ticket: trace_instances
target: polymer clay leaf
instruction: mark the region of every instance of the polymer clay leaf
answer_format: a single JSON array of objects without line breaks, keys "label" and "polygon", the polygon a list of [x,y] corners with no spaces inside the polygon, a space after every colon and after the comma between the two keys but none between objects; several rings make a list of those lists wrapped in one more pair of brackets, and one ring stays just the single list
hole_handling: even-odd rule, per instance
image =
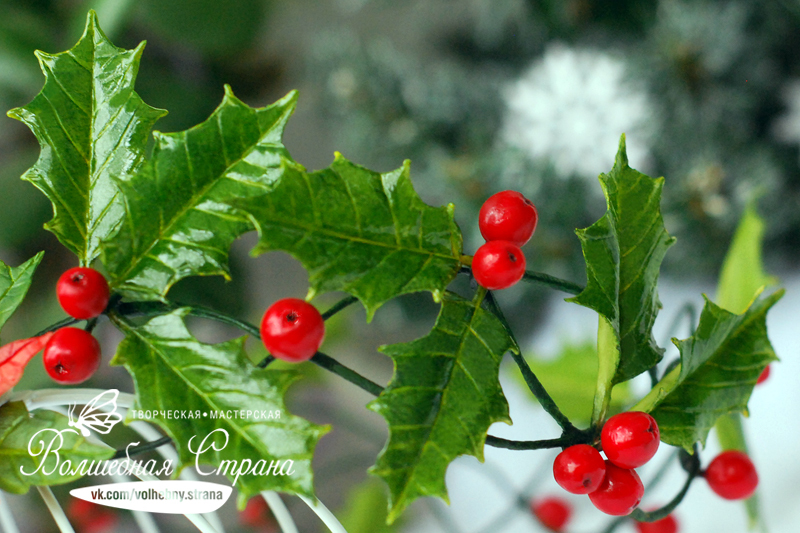
[{"label": "polymer clay leaf", "polygon": [[[142,326],[134,326],[123,319],[114,316],[115,323],[125,334],[111,365],[123,365],[133,376],[136,391],[135,410],[153,410],[156,414],[152,421],[163,428],[175,444],[182,467],[194,465],[198,448],[205,437],[219,429],[226,431],[229,439],[225,447],[222,431],[211,437],[219,449],[208,449],[199,455],[199,464],[218,467],[227,460],[229,478],[233,478],[231,463],[255,465],[256,473],[249,472],[239,476],[236,486],[242,499],[266,490],[313,496],[311,461],[315,444],[328,429],[287,413],[283,400],[286,390],[297,375],[290,371],[257,369],[246,357],[243,338],[212,345],[199,342],[187,330],[183,321],[186,309],[154,318]],[[283,469],[283,475],[259,475],[274,462]],[[174,417],[175,412],[189,414]]]},{"label": "polymer clay leaf", "polygon": [[171,286],[182,278],[195,275],[228,275],[228,253],[232,242],[242,234],[253,229],[248,217],[230,205],[234,202],[258,194],[263,194],[280,175],[280,161],[289,155],[281,142],[283,129],[296,104],[296,92],[267,107],[254,109],[238,100],[227,85],[223,101],[206,121],[186,131],[175,133],[154,133],[155,145],[152,156],[137,174],[119,182],[125,203],[125,217],[117,233],[105,243],[103,259],[113,288],[131,299],[144,300],[163,299]]},{"label": "polymer clay leaf", "polygon": [[612,383],[620,383],[632,378],[653,366],[661,359],[663,352],[653,337],[652,328],[661,305],[657,295],[657,284],[661,262],[667,250],[674,242],[664,227],[660,206],[663,178],[654,179],[628,167],[624,134],[621,139],[614,166],[609,174],[600,174],[600,180],[607,202],[607,213],[591,227],[575,231],[581,242],[587,269],[587,288],[578,295],[567,300],[594,310],[606,320],[618,337],[619,347],[619,361],[609,362],[617,368],[613,373]]},{"label": "polymer clay leaf", "polygon": [[420,496],[437,496],[446,499],[445,474],[449,463],[459,455],[472,455],[483,462],[483,449],[488,428],[495,422],[510,422],[507,403],[498,380],[499,366],[503,355],[514,345],[502,323],[491,313],[482,309],[477,302],[465,300],[448,291],[443,296],[441,312],[431,332],[423,338],[407,343],[384,346],[379,349],[395,361],[395,371],[391,382],[380,396],[367,406],[382,415],[389,424],[389,439],[371,472],[385,480],[390,489],[390,503],[389,522],[395,520],[410,503]]},{"label": "polymer clay leaf", "polygon": [[[58,468],[68,460],[71,464],[71,468],[77,468],[84,459],[89,463],[94,460],[99,461],[110,458],[115,452],[112,448],[86,439],[78,432],[69,428],[69,418],[59,413],[40,409],[29,413],[23,402],[10,402],[0,406],[0,489],[20,495],[26,493],[30,486],[39,486],[63,484],[81,478],[81,473],[61,475]],[[52,442],[53,446],[50,453],[45,453]],[[52,453],[57,449],[58,453]]]},{"label": "polymer clay leaf", "polygon": [[150,130],[155,121],[167,112],[146,105],[133,90],[144,42],[133,50],[120,49],[111,44],[99,27],[95,13],[90,11],[83,36],[72,50],[53,55],[36,51],[45,79],[44,89],[27,106],[10,110],[7,115],[28,124],[40,143],[41,151],[38,162],[22,176],[42,191],[52,201],[54,217],[44,226],[56,235],[63,245],[76,254],[82,264],[89,265],[99,254],[100,241],[114,231],[123,214],[122,201],[114,178],[127,176],[136,171],[141,164]]},{"label": "polymer clay leaf", "polygon": [[308,271],[312,292],[343,291],[359,298],[367,310],[368,321],[383,303],[399,295],[419,291],[431,291],[437,299],[460,269],[461,234],[453,219],[452,206],[435,208],[423,203],[414,190],[409,175],[409,162],[393,172],[381,174],[354,164],[338,154],[328,169],[310,173],[291,161],[285,161],[283,172],[264,195],[237,204],[251,215],[261,238],[252,253],[257,254],[272,250],[283,250],[297,258]]},{"label": "polymer clay leaf", "polygon": [[0,328],[2,328],[24,299],[31,284],[33,275],[45,252],[41,252],[36,255],[18,267],[9,267],[0,260]]},{"label": "polymer clay leaf", "polygon": [[766,313],[784,295],[782,289],[767,297],[756,300],[743,314],[738,315],[728,312],[707,299],[695,335],[683,341],[674,341],[680,352],[681,364],[668,374],[632,410],[649,411],[658,423],[662,442],[690,450],[695,442],[705,443],[708,433],[721,415],[744,411],[757,379],[765,367],[777,358],[767,336]]}]

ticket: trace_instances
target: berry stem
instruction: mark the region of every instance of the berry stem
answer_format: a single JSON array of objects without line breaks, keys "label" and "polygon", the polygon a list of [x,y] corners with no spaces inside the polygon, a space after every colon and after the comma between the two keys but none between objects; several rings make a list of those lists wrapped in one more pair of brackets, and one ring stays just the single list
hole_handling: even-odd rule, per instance
[{"label": "berry stem", "polygon": [[45,334],[51,332],[55,331],[63,327],[70,326],[80,321],[79,319],[75,319],[70,317],[62,320],[53,324],[33,335],[33,337],[37,337]]},{"label": "berry stem", "polygon": [[329,356],[321,352],[317,352],[310,360],[310,361],[327,370],[339,376],[360,388],[373,395],[378,396],[384,389],[379,385],[366,378],[353,370],[343,365]]},{"label": "berry stem", "polygon": [[[575,283],[544,273],[526,270],[522,277],[522,281],[542,284],[550,287],[573,295],[577,295],[583,291],[585,287]],[[471,265],[472,260],[472,256],[462,256],[461,261],[462,265],[461,269],[461,273],[466,273],[471,274],[471,268],[465,265]]]},{"label": "berry stem", "polygon": [[325,312],[322,315],[323,320],[327,320],[341,311],[358,301],[357,297],[349,296],[344,298],[335,304]]},{"label": "berry stem", "polygon": [[550,449],[567,447],[574,444],[585,442],[585,440],[581,441],[577,440],[575,436],[571,435],[569,437],[564,436],[554,439],[548,439],[532,441],[517,441],[500,438],[491,435],[487,435],[486,440],[486,444],[497,448],[501,448],[518,451],[527,450]]},{"label": "berry stem", "polygon": [[161,438],[138,446],[122,449],[117,449],[112,459],[122,459],[145,453],[156,449],[160,447],[172,443],[171,437],[165,436]]},{"label": "berry stem", "polygon": [[507,321],[501,309],[497,303],[491,291],[487,291],[485,300],[490,310],[502,323],[510,337],[516,349],[511,350],[512,357],[519,368],[522,375],[529,389],[549,415],[557,422],[564,432],[562,436],[571,436],[580,432],[560,410],[553,399],[545,389],[522,355],[517,341],[510,326]]},{"label": "berry stem", "polygon": [[[681,490],[669,503],[662,507],[653,511],[645,512],[638,508],[633,511],[629,516],[634,519],[641,522],[654,522],[663,519],[668,515],[682,502],[695,478],[700,475],[699,461],[695,461],[695,467],[689,472],[686,480]],[[691,457],[697,457],[696,455]]]}]

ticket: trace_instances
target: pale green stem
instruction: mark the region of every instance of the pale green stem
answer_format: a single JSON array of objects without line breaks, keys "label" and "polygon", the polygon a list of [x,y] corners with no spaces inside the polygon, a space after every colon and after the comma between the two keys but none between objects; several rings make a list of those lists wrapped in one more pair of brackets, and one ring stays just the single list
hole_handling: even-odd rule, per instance
[{"label": "pale green stem", "polygon": [[56,499],[50,488],[46,486],[41,486],[37,488],[48,509],[61,533],[75,533],[61,506]]},{"label": "pale green stem", "polygon": [[619,364],[619,353],[616,333],[610,323],[604,317],[599,316],[597,345],[598,349],[598,374],[592,414],[592,426],[599,424],[606,418],[610,402],[613,385],[613,379]]},{"label": "pale green stem", "polygon": [[273,491],[264,491],[260,493],[268,505],[279,526],[282,533],[299,533],[297,527],[286,506],[283,501],[277,493]]},{"label": "pale green stem", "polygon": [[315,500],[302,495],[298,495],[320,519],[332,533],[348,533],[342,525],[329,509],[318,499]]},{"label": "pale green stem", "polygon": [[5,497],[4,496],[2,491],[0,491],[0,526],[5,533],[19,533],[19,531],[12,512]]}]

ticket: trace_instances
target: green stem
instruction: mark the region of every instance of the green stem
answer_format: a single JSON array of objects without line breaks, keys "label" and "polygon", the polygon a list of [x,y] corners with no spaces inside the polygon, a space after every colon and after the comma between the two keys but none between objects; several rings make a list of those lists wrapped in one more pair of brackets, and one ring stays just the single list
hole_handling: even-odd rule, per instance
[{"label": "green stem", "polygon": [[574,434],[580,432],[561,411],[553,399],[546,390],[521,354],[519,345],[501,309],[497,303],[491,291],[487,291],[485,300],[492,313],[500,320],[510,337],[515,346],[516,350],[511,350],[512,357],[519,368],[524,380],[532,393],[545,410],[559,425],[565,433]]},{"label": "green stem", "polygon": [[659,509],[649,512],[645,512],[638,508],[633,511],[629,516],[633,519],[642,522],[654,522],[662,519],[669,515],[682,502],[695,478],[699,475],[699,468],[695,471],[689,473],[682,489],[668,504]]},{"label": "green stem", "polygon": [[312,362],[325,369],[330,371],[369,393],[378,396],[383,392],[383,387],[362,376],[356,372],[340,363],[329,356],[321,352],[317,352],[311,359]]},{"label": "green stem", "polygon": [[139,446],[132,447],[125,449],[120,449],[116,451],[112,459],[122,459],[154,450],[164,445],[170,444],[172,441],[171,437],[165,436],[154,441],[148,442]]},{"label": "green stem", "polygon": [[[583,286],[545,273],[530,271],[526,271],[522,278],[523,281],[542,284],[554,289],[562,291],[573,295],[577,295],[585,289]],[[467,266],[462,265],[461,272],[471,274],[471,268]],[[464,262],[462,257],[462,263]]]},{"label": "green stem", "polygon": [[55,323],[48,327],[35,334],[33,337],[37,337],[64,327],[72,325],[80,321],[79,319],[69,318],[64,319]]},{"label": "green stem", "polygon": [[344,309],[358,301],[357,297],[349,296],[344,298],[335,304],[329,309],[325,312],[322,315],[323,320],[327,320]]},{"label": "green stem", "polygon": [[574,436],[532,441],[517,441],[500,438],[491,435],[487,435],[486,440],[486,444],[493,447],[519,451],[522,450],[529,450],[550,449],[567,447],[574,444],[587,443],[587,439],[581,439]]}]

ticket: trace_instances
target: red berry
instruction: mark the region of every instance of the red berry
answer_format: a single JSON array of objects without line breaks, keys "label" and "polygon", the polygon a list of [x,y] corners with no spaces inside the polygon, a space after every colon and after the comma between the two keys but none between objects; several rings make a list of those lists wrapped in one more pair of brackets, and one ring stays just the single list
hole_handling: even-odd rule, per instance
[{"label": "red berry", "polygon": [[653,522],[635,522],[638,533],[678,533],[678,524],[675,518],[671,514],[660,520]]},{"label": "red berry", "polygon": [[617,466],[630,469],[638,467],[649,461],[655,454],[658,448],[660,440],[660,434],[658,426],[654,418],[647,413],[634,411],[617,414],[612,417],[604,424],[601,435],[602,448],[608,459]]},{"label": "red berry", "polygon": [[479,212],[479,230],[486,241],[509,241],[521,247],[529,241],[536,227],[538,219],[537,211],[533,203],[518,192],[509,190],[497,193],[485,201]]},{"label": "red berry", "polygon": [[86,267],[76,267],[68,270],[61,275],[56,285],[57,298],[61,306],[67,314],[77,319],[89,319],[100,315],[105,309],[109,301],[110,291],[109,286],[104,276],[96,270]]},{"label": "red berry", "polygon": [[531,511],[538,520],[546,527],[552,531],[557,532],[561,532],[573,513],[570,504],[560,498],[550,496],[530,502]]},{"label": "red berry", "polygon": [[257,528],[266,525],[270,525],[273,521],[269,507],[266,502],[262,497],[258,496],[249,499],[245,509],[239,513],[239,520],[241,525],[251,528]]},{"label": "red berry", "polygon": [[65,384],[75,384],[83,382],[93,374],[99,366],[101,358],[100,346],[96,339],[89,333],[82,329],[71,327],[65,327],[56,331],[44,347],[43,360],[46,371],[55,381]]},{"label": "red berry", "polygon": [[636,508],[644,494],[644,487],[637,473],[631,469],[621,468],[606,460],[606,475],[603,482],[598,489],[589,494],[589,498],[596,508],[607,514],[617,516],[624,516],[629,514]]},{"label": "red berry", "polygon": [[758,378],[756,383],[757,385],[762,383],[767,380],[770,374],[770,365],[767,365],[762,372]]},{"label": "red berry", "polygon": [[603,481],[605,474],[605,461],[595,448],[586,444],[577,444],[569,447],[562,451],[556,458],[553,465],[553,472],[556,482],[567,491],[574,494],[588,494],[597,489]]},{"label": "red berry", "polygon": [[754,493],[758,484],[758,476],[755,468],[751,460],[745,453],[735,450],[721,452],[708,466],[704,475],[710,487],[717,495],[729,500],[735,500],[747,498]]},{"label": "red berry", "polygon": [[66,510],[67,515],[81,533],[108,533],[117,530],[118,520],[117,514],[110,508],[88,501],[76,498],[72,498]]},{"label": "red berry", "polygon": [[292,298],[287,298],[275,302],[265,313],[262,320],[260,330],[263,342],[267,350],[276,358],[291,362],[300,362],[308,360],[316,353],[322,342],[324,335],[324,321],[318,310],[312,305],[303,300]]},{"label": "red berry", "polygon": [[472,265],[473,276],[481,286],[491,290],[505,289],[517,283],[525,273],[526,261],[524,255],[518,246],[510,242],[504,241],[490,241],[481,246],[476,252],[473,258]]}]

